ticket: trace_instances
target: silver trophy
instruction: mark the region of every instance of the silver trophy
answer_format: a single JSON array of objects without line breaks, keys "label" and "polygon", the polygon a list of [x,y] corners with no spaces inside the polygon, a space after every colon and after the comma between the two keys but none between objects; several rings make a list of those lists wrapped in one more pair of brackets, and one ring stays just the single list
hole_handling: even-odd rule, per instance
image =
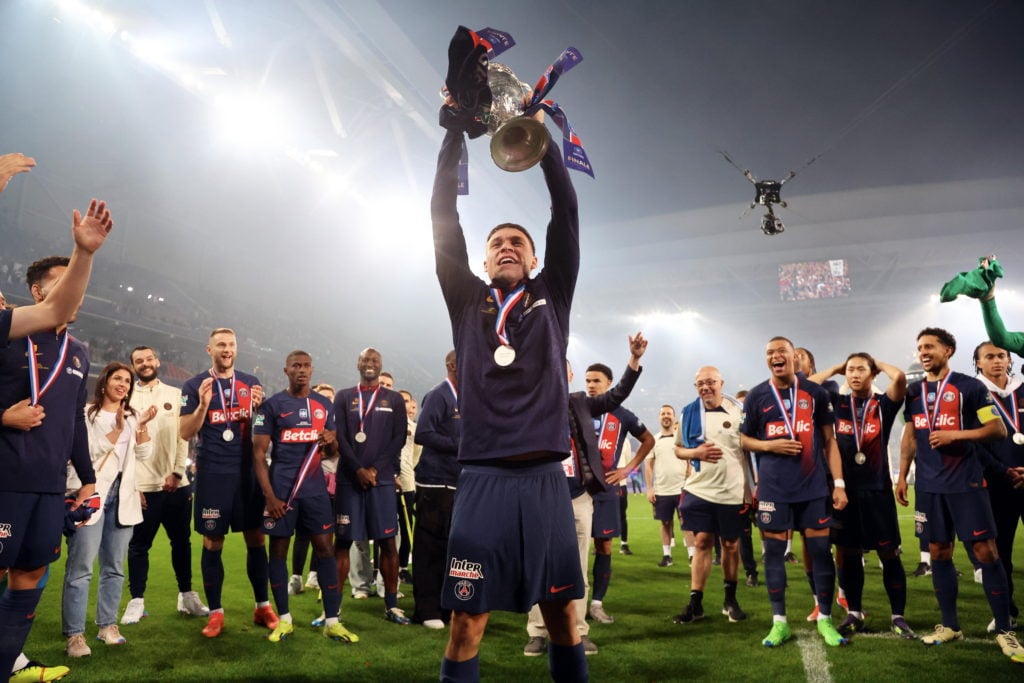
[{"label": "silver trophy", "polygon": [[550,136],[544,124],[532,117],[524,115],[524,110],[533,95],[532,87],[518,78],[511,69],[502,64],[491,62],[488,66],[488,83],[492,96],[492,103],[488,118],[488,135],[492,136],[490,148],[492,158],[498,167],[509,172],[519,172],[534,166],[545,156],[550,140]]}]

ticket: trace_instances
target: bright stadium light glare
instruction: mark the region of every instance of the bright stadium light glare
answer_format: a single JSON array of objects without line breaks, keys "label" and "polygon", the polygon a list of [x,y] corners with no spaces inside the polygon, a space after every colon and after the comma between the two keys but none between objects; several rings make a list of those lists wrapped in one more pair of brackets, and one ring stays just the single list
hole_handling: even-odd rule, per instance
[{"label": "bright stadium light glare", "polygon": [[264,93],[241,92],[220,95],[216,99],[214,105],[222,140],[231,145],[241,147],[263,147],[280,145],[286,133],[286,127],[276,99]]}]

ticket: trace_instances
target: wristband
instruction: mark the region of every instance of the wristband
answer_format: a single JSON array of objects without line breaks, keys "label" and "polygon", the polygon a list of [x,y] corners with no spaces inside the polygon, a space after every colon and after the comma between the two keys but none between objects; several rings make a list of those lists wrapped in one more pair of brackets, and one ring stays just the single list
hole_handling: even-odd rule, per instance
[{"label": "wristband", "polygon": [[172,472],[171,474],[179,481],[183,480],[183,475],[176,472]]},{"label": "wristband", "polygon": [[840,488],[844,489],[847,487],[843,478],[838,478],[834,480],[834,487],[836,488]]}]

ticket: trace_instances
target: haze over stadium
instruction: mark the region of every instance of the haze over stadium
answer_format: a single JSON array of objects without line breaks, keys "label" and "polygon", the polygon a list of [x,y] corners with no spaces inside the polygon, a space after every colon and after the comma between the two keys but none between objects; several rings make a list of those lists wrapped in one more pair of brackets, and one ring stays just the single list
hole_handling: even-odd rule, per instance
[{"label": "haze over stadium", "polygon": [[[580,49],[585,61],[559,82],[552,96],[565,107],[594,164],[596,180],[575,175],[581,209],[582,263],[568,357],[576,364],[618,361],[625,335],[641,328],[651,341],[644,380],[629,404],[636,413],[652,415],[663,402],[678,404],[698,365],[716,363],[732,391],[762,379],[762,340],[784,333],[828,366],[852,351],[840,325],[870,315],[876,331],[855,344],[908,367],[916,331],[927,324],[947,327],[968,350],[984,336],[974,301],[939,306],[930,298],[947,278],[995,252],[1007,268],[999,300],[1008,321],[1023,320],[1024,260],[1020,169],[1024,6],[1009,1],[824,3],[694,2],[420,3],[412,0],[259,2],[51,1],[14,0],[0,4],[5,102],[0,115],[2,150],[29,153],[39,166],[8,189],[0,206],[4,261],[0,285],[9,301],[27,302],[17,265],[62,249],[69,210],[92,195],[107,198],[121,227],[101,255],[77,333],[110,357],[143,341],[160,347],[185,378],[203,366],[202,346],[210,329],[224,324],[239,330],[240,366],[280,389],[279,361],[292,348],[307,348],[317,359],[317,378],[339,383],[361,347],[380,347],[400,385],[419,397],[434,384],[451,335],[433,270],[427,201],[439,139],[437,113],[449,39],[458,24],[508,30],[518,44],[499,60],[531,83],[568,44]],[[547,220],[535,170],[515,176],[494,168],[480,139],[470,143],[470,197],[460,202],[472,254],[483,260],[483,239],[495,215],[522,223],[539,236]],[[780,264],[845,259],[851,290],[846,298],[780,301]],[[801,171],[785,188],[784,235],[762,236],[757,210],[740,219],[750,200],[750,184],[717,154],[721,148],[760,178]],[[967,371],[967,353],[952,362]]]}]

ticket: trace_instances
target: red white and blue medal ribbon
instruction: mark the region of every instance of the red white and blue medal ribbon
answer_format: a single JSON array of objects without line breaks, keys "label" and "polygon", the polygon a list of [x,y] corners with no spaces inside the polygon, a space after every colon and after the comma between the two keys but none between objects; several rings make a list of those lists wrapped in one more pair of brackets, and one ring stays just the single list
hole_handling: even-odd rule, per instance
[{"label": "red white and blue medal ribbon", "polygon": [[515,351],[511,344],[506,328],[508,318],[513,308],[525,296],[525,284],[521,284],[506,297],[503,297],[500,290],[496,288],[490,288],[491,293],[498,308],[495,324],[495,331],[500,345],[495,349],[494,358],[497,364],[504,367],[509,365],[515,360]]},{"label": "red white and blue medal ribbon", "polygon": [[854,457],[856,464],[863,465],[866,461],[866,455],[863,450],[862,445],[863,436],[868,415],[873,405],[874,397],[869,397],[863,408],[863,412],[858,425],[856,397],[851,394],[852,425],[856,448],[856,453]]},{"label": "red white and blue medal ribbon", "polygon": [[298,493],[313,467],[313,463],[320,444],[315,442],[307,453],[290,492],[286,505],[286,510],[291,510],[294,501]]},{"label": "red white and blue medal ribbon", "polygon": [[927,379],[922,380],[922,390],[921,399],[922,405],[928,424],[929,432],[934,431],[940,410],[941,400],[953,372],[949,371],[943,379],[937,383],[934,406],[929,410],[927,398]]},{"label": "red white and blue medal ribbon", "polygon": [[51,387],[58,376],[66,360],[68,349],[68,341],[70,336],[66,330],[59,349],[57,358],[52,367],[49,374],[40,388],[39,382],[38,365],[35,353],[35,346],[30,337],[26,337],[29,374],[31,405],[35,406]]},{"label": "red white and blue medal ribbon", "polygon": [[791,439],[798,439],[795,427],[797,419],[797,405],[796,401],[799,378],[795,376],[793,386],[789,387],[791,414],[787,411],[783,400],[779,391],[771,381],[768,383],[773,395],[775,401],[781,412],[785,424]]},{"label": "red white and blue medal ribbon", "polygon": [[998,396],[993,393],[992,395],[997,409],[1006,422],[1013,428],[1013,433],[1011,437],[1014,443],[1018,445],[1024,445],[1024,436],[1021,432],[1017,400],[1014,392],[1010,392],[1011,410],[1008,411],[1004,406]]},{"label": "red white and blue medal ribbon", "polygon": [[[226,401],[223,389],[217,376],[212,368],[209,372],[214,381],[214,385],[217,389],[223,411],[226,428],[222,434],[223,441],[229,441],[233,440],[234,433],[231,427],[231,418],[229,401]],[[236,374],[232,372],[229,391],[230,393],[230,403],[235,403],[237,401],[236,386]]]},{"label": "red white and blue medal ribbon", "polygon": [[446,376],[445,381],[449,388],[457,404],[458,400],[458,395],[457,390],[455,386],[451,381]]},{"label": "red white and blue medal ribbon", "polygon": [[365,442],[367,438],[365,430],[365,420],[375,404],[381,385],[378,384],[368,402],[364,405],[362,391],[361,387],[357,387],[359,422],[359,430],[355,436],[355,440],[359,443]]}]

